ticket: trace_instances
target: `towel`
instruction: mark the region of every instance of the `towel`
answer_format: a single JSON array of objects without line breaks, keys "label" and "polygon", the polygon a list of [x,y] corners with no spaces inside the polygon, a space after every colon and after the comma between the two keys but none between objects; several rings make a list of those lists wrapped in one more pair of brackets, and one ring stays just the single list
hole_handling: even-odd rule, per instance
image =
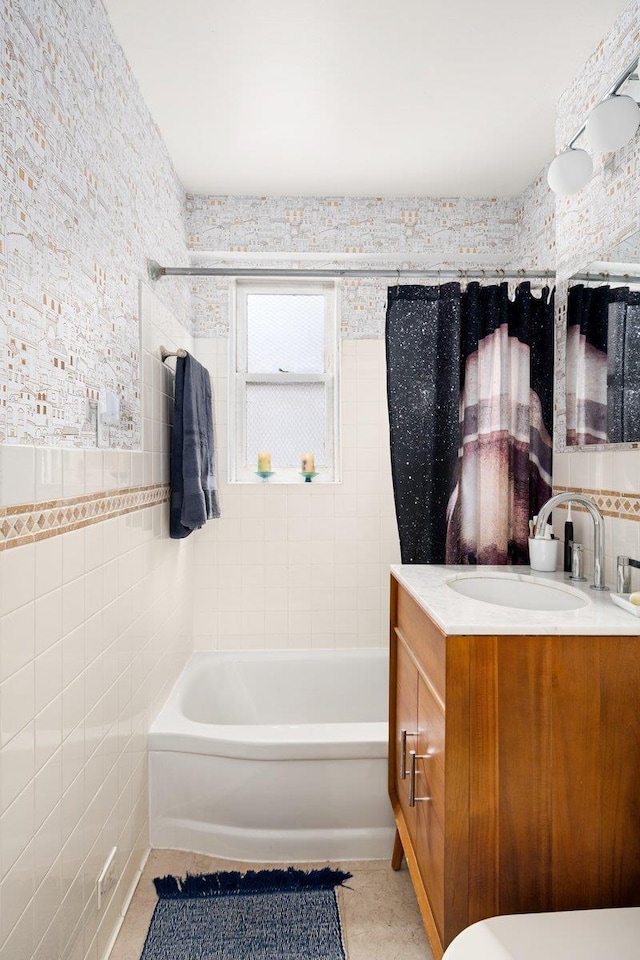
[{"label": "towel", "polygon": [[188,353],[183,357],[178,357],[176,367],[173,428],[171,454],[170,537],[176,539],[184,538],[208,520],[220,516],[217,495],[214,462],[214,439],[211,383],[208,371]]}]

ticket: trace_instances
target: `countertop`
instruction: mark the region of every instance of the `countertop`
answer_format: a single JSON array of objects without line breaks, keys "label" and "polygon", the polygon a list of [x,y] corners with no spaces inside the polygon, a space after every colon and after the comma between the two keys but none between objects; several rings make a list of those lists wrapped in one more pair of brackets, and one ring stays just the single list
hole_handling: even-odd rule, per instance
[{"label": "countertop", "polygon": [[[543,634],[548,635],[619,635],[640,636],[640,619],[619,608],[611,601],[609,592],[592,591],[589,583],[571,583],[564,572],[548,573],[532,571],[526,566],[485,566],[393,565],[390,570],[396,578],[445,633],[451,635]],[[551,612],[519,609],[464,597],[453,590],[446,584],[457,577],[482,577],[497,572],[518,580],[528,580],[532,578],[541,582],[556,582],[584,595],[588,601],[587,605],[577,610]]]}]

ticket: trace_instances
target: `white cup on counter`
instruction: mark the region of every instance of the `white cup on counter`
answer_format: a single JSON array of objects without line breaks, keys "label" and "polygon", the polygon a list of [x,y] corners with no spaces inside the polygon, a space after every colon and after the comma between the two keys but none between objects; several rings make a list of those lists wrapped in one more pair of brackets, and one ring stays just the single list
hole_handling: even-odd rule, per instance
[{"label": "white cup on counter", "polygon": [[529,549],[530,566],[532,570],[543,572],[555,572],[557,565],[559,540],[530,537],[528,541]]}]

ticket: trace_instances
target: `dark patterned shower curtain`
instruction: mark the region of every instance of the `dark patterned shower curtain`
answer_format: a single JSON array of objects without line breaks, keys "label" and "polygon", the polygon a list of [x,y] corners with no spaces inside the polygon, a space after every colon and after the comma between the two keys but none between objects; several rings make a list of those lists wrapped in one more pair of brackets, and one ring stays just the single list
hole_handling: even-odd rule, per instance
[{"label": "dark patterned shower curtain", "polygon": [[607,348],[609,297],[610,288],[606,285],[591,289],[581,284],[569,289],[567,307],[566,370],[566,398],[567,444],[592,444],[606,442],[607,436]]},{"label": "dark patterned shower curtain", "polygon": [[451,283],[439,287],[401,286],[389,288],[386,333],[388,402],[390,422],[391,458],[396,511],[403,563],[444,563],[447,504],[452,491],[458,453],[458,419],[460,376],[459,350],[461,301],[459,284]]},{"label": "dark patterned shower curtain", "polygon": [[568,298],[566,351],[566,396],[567,444],[588,444],[637,440],[640,414],[640,293],[627,287],[611,288],[607,285],[590,288],[580,284],[569,289]]},{"label": "dark patterned shower curtain", "polygon": [[553,383],[553,302],[546,287],[539,298],[532,294],[528,283],[518,286],[514,300],[509,299],[507,283],[485,287],[472,282],[464,292],[456,282],[438,287],[390,287],[386,334],[392,470],[403,563],[527,563],[528,520],[551,494]]}]

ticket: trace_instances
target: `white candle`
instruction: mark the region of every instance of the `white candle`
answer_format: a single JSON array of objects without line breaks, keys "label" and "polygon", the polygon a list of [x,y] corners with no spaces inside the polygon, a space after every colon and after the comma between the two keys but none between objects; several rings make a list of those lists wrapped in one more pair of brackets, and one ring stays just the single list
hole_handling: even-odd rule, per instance
[{"label": "white candle", "polygon": [[315,468],[314,455],[312,452],[307,452],[302,454],[302,473],[310,473],[315,472]]},{"label": "white candle", "polygon": [[271,456],[270,452],[258,452],[258,472],[271,472]]}]

